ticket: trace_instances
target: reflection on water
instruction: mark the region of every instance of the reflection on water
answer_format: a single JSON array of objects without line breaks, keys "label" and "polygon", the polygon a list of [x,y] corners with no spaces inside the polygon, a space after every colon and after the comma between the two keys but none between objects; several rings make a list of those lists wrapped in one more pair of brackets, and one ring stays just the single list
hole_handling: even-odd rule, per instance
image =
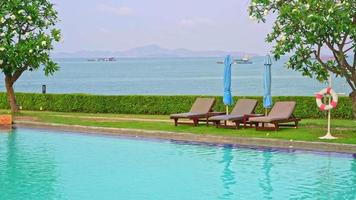
[{"label": "reflection on water", "polygon": [[88,136],[71,133],[53,133],[53,131],[41,131],[33,129],[19,129],[9,134],[5,133],[0,134],[0,200],[45,199],[69,199],[73,200],[92,199],[125,199],[139,200],[144,199],[165,200],[169,199],[190,200],[209,200],[222,199],[226,200],[265,199],[356,199],[356,158],[349,154],[322,153],[294,150],[258,149],[236,147],[228,145],[223,146],[219,145],[192,144],[185,142],[136,140],[113,137]]},{"label": "reflection on water", "polygon": [[273,189],[272,187],[271,172],[273,166],[272,159],[273,155],[271,151],[264,151],[262,155],[263,163],[261,170],[263,173],[263,175],[259,182],[259,186],[262,188],[264,195],[264,199],[272,199],[271,192],[272,194]]},{"label": "reflection on water", "polygon": [[333,190],[332,186],[335,185],[335,180],[333,180],[333,174],[331,162],[330,155],[327,156],[326,164],[321,166],[320,167],[318,171],[318,186],[319,186],[317,190],[319,194],[322,193],[326,194],[328,199],[332,198],[331,195],[331,191]]},{"label": "reflection on water", "polygon": [[233,149],[229,146],[226,146],[222,148],[223,153],[223,157],[221,161],[218,163],[221,163],[223,165],[223,169],[222,173],[220,177],[223,184],[224,191],[223,196],[218,199],[231,199],[231,198],[234,194],[233,187],[236,183],[235,177],[235,173],[232,169],[233,159],[233,152],[232,154]]},{"label": "reflection on water", "polygon": [[24,143],[15,130],[8,133],[6,138],[3,134],[0,141],[0,184],[0,199],[36,199],[40,200],[55,199],[59,197],[59,194],[56,194],[55,188],[56,178],[54,161],[51,157],[51,150],[42,145]]},{"label": "reflection on water", "polygon": [[349,187],[348,186],[345,193],[350,195],[346,197],[349,199],[356,199],[356,154],[353,154],[354,159],[353,159],[351,163],[351,167],[350,171],[352,172],[351,179],[351,183]]}]

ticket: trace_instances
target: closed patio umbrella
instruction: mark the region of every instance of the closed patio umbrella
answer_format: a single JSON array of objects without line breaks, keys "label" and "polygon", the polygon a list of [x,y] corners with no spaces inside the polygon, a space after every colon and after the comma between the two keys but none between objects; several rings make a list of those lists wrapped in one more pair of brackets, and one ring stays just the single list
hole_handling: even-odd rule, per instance
[{"label": "closed patio umbrella", "polygon": [[233,62],[232,56],[228,55],[225,57],[224,64],[224,89],[223,102],[225,106],[226,104],[226,114],[228,114],[228,106],[232,105],[233,103],[233,101],[231,93],[231,66]]},{"label": "closed patio umbrella", "polygon": [[267,55],[265,59],[264,66],[265,66],[264,77],[264,92],[263,101],[263,105],[266,111],[266,116],[267,114],[268,109],[272,107],[272,103],[271,88],[271,67],[272,63],[270,55]]}]

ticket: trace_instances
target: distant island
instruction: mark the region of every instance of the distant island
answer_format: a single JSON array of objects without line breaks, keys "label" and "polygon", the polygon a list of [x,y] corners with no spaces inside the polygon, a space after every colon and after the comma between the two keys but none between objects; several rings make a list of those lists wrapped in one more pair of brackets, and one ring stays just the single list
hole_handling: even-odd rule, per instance
[{"label": "distant island", "polygon": [[52,55],[53,58],[89,58],[87,59],[94,58],[107,58],[111,57],[120,58],[130,58],[145,57],[149,58],[160,57],[158,58],[167,57],[172,57],[170,58],[179,57],[222,57],[227,55],[231,55],[234,57],[242,57],[246,55],[257,56],[257,54],[245,52],[236,52],[207,50],[205,51],[197,51],[186,49],[181,48],[177,49],[170,49],[161,47],[157,45],[149,45],[135,48],[124,51],[88,51],[66,52],[54,52]]}]

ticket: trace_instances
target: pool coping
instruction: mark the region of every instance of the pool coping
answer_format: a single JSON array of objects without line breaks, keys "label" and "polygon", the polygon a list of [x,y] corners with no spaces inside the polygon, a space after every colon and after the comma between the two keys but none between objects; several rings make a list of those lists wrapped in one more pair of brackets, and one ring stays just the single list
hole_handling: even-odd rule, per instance
[{"label": "pool coping", "polygon": [[71,125],[52,123],[48,123],[28,121],[15,121],[15,127],[24,128],[31,128],[48,129],[64,131],[72,131],[89,134],[96,134],[120,136],[136,138],[146,138],[155,139],[172,140],[192,142],[238,145],[264,147],[295,149],[317,151],[344,153],[356,153],[356,145],[350,144],[329,143],[323,142],[316,142],[300,141],[260,138],[245,137],[202,134],[185,133],[165,131],[159,131],[136,129],[120,128],[100,127],[76,125]]}]

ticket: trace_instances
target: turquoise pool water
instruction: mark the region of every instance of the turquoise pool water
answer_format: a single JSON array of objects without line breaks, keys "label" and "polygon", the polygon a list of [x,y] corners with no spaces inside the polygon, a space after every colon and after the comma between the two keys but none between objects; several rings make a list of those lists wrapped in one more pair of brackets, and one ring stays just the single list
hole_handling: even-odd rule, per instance
[{"label": "turquoise pool water", "polygon": [[113,137],[67,133],[32,129],[18,129],[10,133],[0,133],[0,200],[43,199],[60,199],[81,200],[96,199],[104,200],[108,199],[139,200],[177,200],[249,199],[356,199],[356,162],[355,155],[347,154],[325,153],[268,149],[257,149],[229,146],[188,144],[171,141],[141,140]]}]

